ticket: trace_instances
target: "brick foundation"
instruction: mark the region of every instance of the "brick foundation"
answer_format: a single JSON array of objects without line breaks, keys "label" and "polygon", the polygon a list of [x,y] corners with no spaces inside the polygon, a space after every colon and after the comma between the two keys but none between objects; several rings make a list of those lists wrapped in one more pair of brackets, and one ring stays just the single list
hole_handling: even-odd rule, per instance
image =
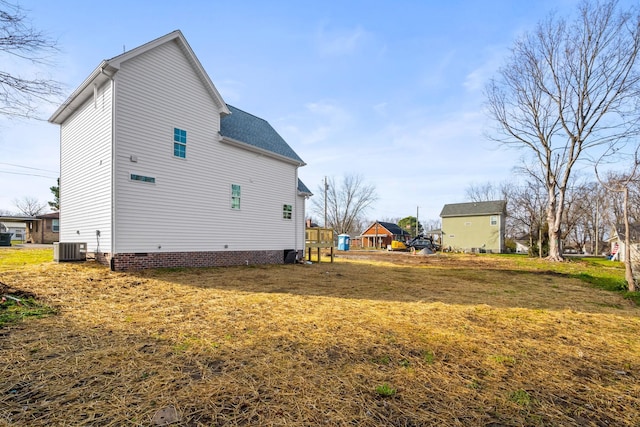
[{"label": "brick foundation", "polygon": [[[235,251],[213,252],[160,252],[138,253],[120,253],[113,256],[108,253],[95,253],[96,262],[110,266],[112,270],[119,271],[140,270],[144,269],[174,267],[202,267],[248,265],[265,264],[283,264],[285,260],[284,250],[271,250],[267,251]],[[303,253],[299,250],[298,257],[303,257]]]}]

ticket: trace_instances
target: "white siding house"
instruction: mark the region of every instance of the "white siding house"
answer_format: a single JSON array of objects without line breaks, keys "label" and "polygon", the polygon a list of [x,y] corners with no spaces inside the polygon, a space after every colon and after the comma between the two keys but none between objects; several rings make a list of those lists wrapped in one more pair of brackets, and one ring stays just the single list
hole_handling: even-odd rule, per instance
[{"label": "white siding house", "polygon": [[60,242],[86,242],[99,261],[109,263],[114,270],[121,270],[168,266],[205,266],[283,262],[289,251],[304,254],[304,235],[305,199],[312,195],[298,178],[298,168],[306,164],[266,121],[225,103],[180,31],[174,32],[101,63],[49,120],[61,127]]},{"label": "white siding house", "polygon": [[[616,261],[625,262],[626,258],[626,237],[625,228],[623,224],[618,224],[612,228],[611,236],[608,240],[611,246],[611,255],[610,259]],[[640,263],[640,227],[635,224],[630,224],[629,235],[630,239],[630,251],[631,259],[634,264]]]}]

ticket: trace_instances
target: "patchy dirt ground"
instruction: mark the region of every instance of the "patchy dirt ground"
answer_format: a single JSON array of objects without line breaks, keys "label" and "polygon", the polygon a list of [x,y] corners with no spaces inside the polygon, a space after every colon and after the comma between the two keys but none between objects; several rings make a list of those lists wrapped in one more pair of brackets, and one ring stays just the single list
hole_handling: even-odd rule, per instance
[{"label": "patchy dirt ground", "polygon": [[179,426],[305,425],[414,426],[640,426],[640,309],[617,294],[594,289],[572,276],[541,270],[534,261],[495,257],[434,255],[425,257],[406,253],[350,253],[340,253],[334,264],[160,270],[118,274],[93,263],[65,264],[44,263],[0,269],[0,280],[12,288],[31,293],[59,311],[57,315],[26,321],[0,330],[0,425],[23,426],[80,425],[103,426],[152,426],[168,424]]},{"label": "patchy dirt ground", "polygon": [[431,254],[425,254],[400,251],[362,251],[354,250],[352,251],[344,251],[338,252],[337,257],[339,258],[364,261],[387,262],[399,265],[420,265],[447,268],[459,266],[463,266],[467,267],[476,266],[488,267],[494,264],[499,265],[501,260],[498,258],[491,259],[486,257],[481,257],[474,255],[460,255],[453,257],[446,254],[439,253]]}]

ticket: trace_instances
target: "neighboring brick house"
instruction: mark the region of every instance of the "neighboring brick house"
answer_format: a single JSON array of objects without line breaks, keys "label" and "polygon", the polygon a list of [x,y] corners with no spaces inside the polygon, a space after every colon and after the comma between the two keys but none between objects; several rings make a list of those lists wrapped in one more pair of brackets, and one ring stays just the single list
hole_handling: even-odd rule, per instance
[{"label": "neighboring brick house", "polygon": [[386,248],[393,240],[404,242],[410,239],[411,235],[396,224],[388,222],[384,222],[376,221],[371,225],[359,236],[355,239],[362,247],[367,248],[373,247],[378,248]]},{"label": "neighboring brick house", "polygon": [[442,248],[456,251],[473,252],[490,252],[503,253],[505,248],[506,201],[501,200],[495,201],[475,202],[448,204],[443,207],[440,215],[442,219],[442,233],[443,239]]},{"label": "neighboring brick house", "polygon": [[27,243],[42,244],[50,244],[59,241],[59,212],[55,212],[36,216],[32,219],[26,220],[26,235],[25,240]]}]

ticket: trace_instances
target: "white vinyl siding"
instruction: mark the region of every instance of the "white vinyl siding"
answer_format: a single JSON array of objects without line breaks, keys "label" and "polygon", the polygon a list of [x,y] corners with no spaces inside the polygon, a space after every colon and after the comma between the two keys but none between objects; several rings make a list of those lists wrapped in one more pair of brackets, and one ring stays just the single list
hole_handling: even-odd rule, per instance
[{"label": "white vinyl siding", "polygon": [[[60,149],[61,169],[60,192],[60,228],[59,241],[64,242],[87,242],[89,251],[95,251],[99,245],[100,252],[111,252],[111,178],[112,164],[111,141],[112,93],[111,82],[107,82],[96,90],[96,99],[92,96],[69,117],[60,127]],[[100,230],[100,240],[96,238],[96,230]]]},{"label": "white vinyl siding", "polygon": [[[296,197],[296,165],[219,142],[219,111],[189,62],[175,42],[169,42],[124,62],[116,76],[117,103],[115,188],[117,192],[115,222],[116,252],[259,250],[290,249],[296,247],[296,221],[282,221],[282,201]],[[188,132],[188,153],[185,159],[175,161],[172,136],[174,127]],[[242,210],[230,210],[230,183],[241,185]],[[155,178],[155,185],[141,185],[130,180],[133,164],[136,174]],[[192,227],[174,227],[176,219],[193,219]],[[131,156],[135,156],[138,162],[131,162]]]}]

